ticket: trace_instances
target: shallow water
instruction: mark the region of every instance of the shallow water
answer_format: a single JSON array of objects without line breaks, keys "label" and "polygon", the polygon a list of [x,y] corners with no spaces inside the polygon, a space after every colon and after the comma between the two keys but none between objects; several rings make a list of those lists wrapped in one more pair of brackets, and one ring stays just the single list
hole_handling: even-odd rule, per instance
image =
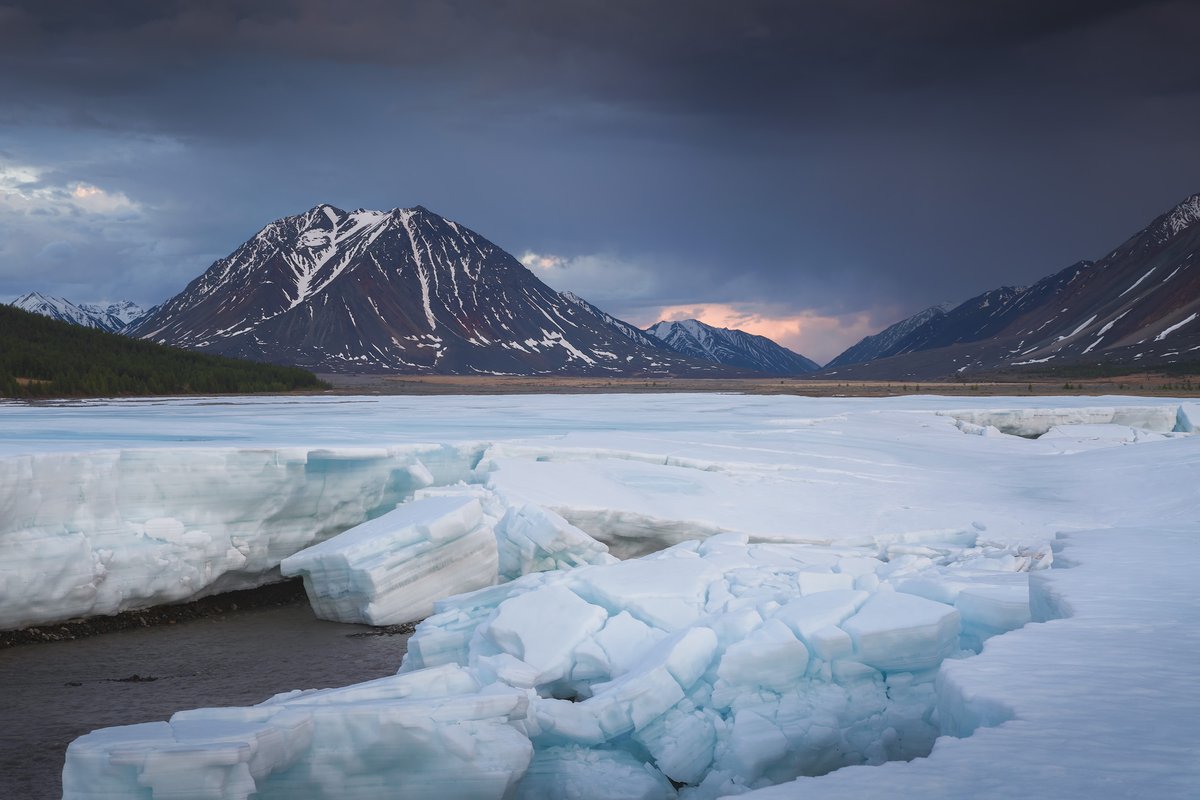
[{"label": "shallow water", "polygon": [[[290,689],[340,686],[396,673],[405,650],[408,636],[354,636],[371,628],[318,621],[305,603],[290,606],[249,610],[179,624],[106,634],[72,641],[28,645],[0,651],[0,798],[15,800],[47,800],[61,797],[61,774],[66,746],[75,738],[96,728],[167,719],[176,710],[206,706],[249,705]],[[136,676],[155,680],[121,680]]]}]

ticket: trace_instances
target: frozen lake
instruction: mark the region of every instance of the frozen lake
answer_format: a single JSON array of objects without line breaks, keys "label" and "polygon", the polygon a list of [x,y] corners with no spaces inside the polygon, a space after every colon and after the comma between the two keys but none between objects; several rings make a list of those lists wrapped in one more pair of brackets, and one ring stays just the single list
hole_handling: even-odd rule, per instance
[{"label": "frozen lake", "polygon": [[[202,772],[233,797],[257,784],[263,797],[317,797],[312,780],[373,798],[380,781],[404,782],[410,792],[445,790],[453,775],[461,797],[498,797],[513,786],[519,798],[587,786],[585,797],[608,797],[599,786],[640,786],[638,796],[700,799],[744,792],[800,778],[806,796],[1106,795],[1184,796],[1200,777],[1200,755],[1185,729],[1200,711],[1193,689],[1200,637],[1194,630],[1200,466],[1199,405],[1161,398],[956,398],[822,399],[720,395],[278,398],[0,405],[0,619],[6,628],[169,601],[260,583],[291,554],[428,493],[477,498],[485,526],[495,525],[501,564],[533,574],[464,600],[447,600],[415,636],[403,676],[341,694],[292,696],[271,707],[181,715],[170,725],[80,740],[73,798],[133,779],[162,787]],[[584,539],[630,562],[546,573],[544,553],[513,561],[513,511],[542,508]],[[385,743],[426,755],[403,769],[377,757]],[[310,560],[310,569],[336,577],[328,563]]]}]

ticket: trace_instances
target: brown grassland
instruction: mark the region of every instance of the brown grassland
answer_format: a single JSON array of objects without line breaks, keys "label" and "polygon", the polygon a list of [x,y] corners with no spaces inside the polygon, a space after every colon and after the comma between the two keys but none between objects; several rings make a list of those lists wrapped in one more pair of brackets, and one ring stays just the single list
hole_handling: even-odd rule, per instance
[{"label": "brown grassland", "polygon": [[1000,380],[925,382],[871,381],[846,382],[792,378],[701,379],[666,377],[645,378],[369,375],[319,375],[334,388],[323,392],[308,391],[303,394],[348,394],[435,395],[654,393],[717,392],[759,395],[789,395],[815,397],[880,397],[919,394],[959,396],[999,395],[1019,396],[1082,395],[1144,395],[1192,397],[1200,396],[1200,379],[1147,372],[1117,378]]}]

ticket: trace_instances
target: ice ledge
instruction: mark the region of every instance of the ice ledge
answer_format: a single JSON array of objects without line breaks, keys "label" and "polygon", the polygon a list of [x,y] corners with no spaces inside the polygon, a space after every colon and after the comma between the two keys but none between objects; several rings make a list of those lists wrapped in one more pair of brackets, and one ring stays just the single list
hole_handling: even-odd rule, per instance
[{"label": "ice ledge", "polygon": [[48,453],[0,458],[0,499],[0,631],[196,599],[221,592],[254,587],[278,580],[281,559],[392,509],[423,486],[450,484],[468,478],[481,453],[472,445],[406,445],[387,448],[232,448],[228,447],[111,450],[77,453]]},{"label": "ice ledge", "polygon": [[983,798],[1040,797],[1051,791],[1058,798],[1133,797],[1188,797],[1200,783],[1200,749],[1193,734],[1194,721],[1200,718],[1200,694],[1196,690],[1196,664],[1200,662],[1200,630],[1194,622],[1200,609],[1192,560],[1179,558],[1196,547],[1194,532],[1140,529],[1075,532],[1059,537],[1063,553],[1076,567],[1041,573],[1030,585],[1035,616],[1050,613],[1073,614],[990,639],[978,657],[944,663],[939,680],[939,721],[944,731],[969,738],[940,738],[929,758],[868,768],[852,767],[818,778],[806,778],[740,796],[757,800],[792,800],[797,797],[826,798],[964,797]]}]

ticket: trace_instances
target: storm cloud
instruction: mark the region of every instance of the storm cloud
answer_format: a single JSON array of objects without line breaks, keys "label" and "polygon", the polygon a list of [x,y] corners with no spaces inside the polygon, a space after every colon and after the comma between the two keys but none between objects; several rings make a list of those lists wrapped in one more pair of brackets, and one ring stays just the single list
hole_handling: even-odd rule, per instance
[{"label": "storm cloud", "polygon": [[346,208],[423,205],[465,224],[527,261],[546,281],[640,324],[693,311],[774,334],[811,358],[828,359],[860,336],[934,303],[957,301],[995,285],[1027,283],[1079,259],[1099,257],[1160,212],[1200,189],[1200,60],[1193,55],[1200,14],[1191,3],[872,1],[820,2],[596,1],[424,2],[269,0],[262,2],[0,2],[0,298],[35,289],[86,301],[126,298],[157,303],[273,219],[326,201]]}]

